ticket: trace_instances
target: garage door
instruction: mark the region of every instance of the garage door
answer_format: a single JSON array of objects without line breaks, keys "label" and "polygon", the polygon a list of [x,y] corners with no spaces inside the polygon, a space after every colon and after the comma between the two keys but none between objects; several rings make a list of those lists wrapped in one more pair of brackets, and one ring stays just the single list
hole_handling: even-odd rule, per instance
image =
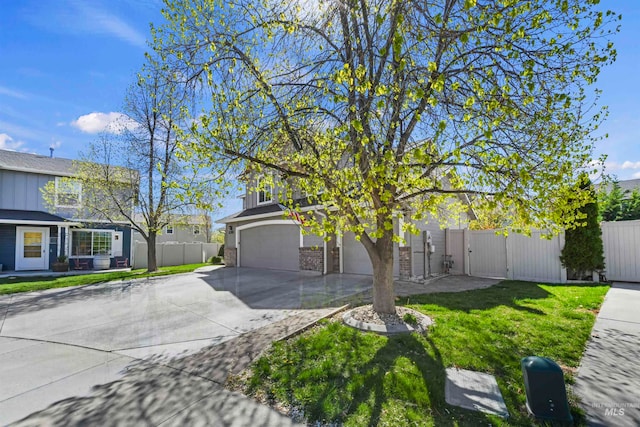
[{"label": "garage door", "polygon": [[343,273],[372,275],[373,273],[371,261],[366,250],[360,241],[355,240],[355,234],[351,232],[346,232],[343,237],[342,241],[343,245]]},{"label": "garage door", "polygon": [[[355,239],[355,234],[351,232],[346,232],[343,237],[343,273],[373,275],[373,269],[370,259],[366,250],[361,242]],[[397,245],[394,245],[394,263],[393,272],[394,276],[398,276],[399,272],[398,251]]]},{"label": "garage door", "polygon": [[266,225],[245,229],[239,231],[240,235],[240,266],[248,267],[288,270],[299,270],[299,255],[300,233],[298,225]]}]

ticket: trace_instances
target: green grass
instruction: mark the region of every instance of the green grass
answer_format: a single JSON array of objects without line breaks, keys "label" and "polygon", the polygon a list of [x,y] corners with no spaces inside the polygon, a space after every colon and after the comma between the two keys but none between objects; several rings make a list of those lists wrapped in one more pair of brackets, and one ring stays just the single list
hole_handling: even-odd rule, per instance
[{"label": "green grass", "polygon": [[[413,425],[417,426],[444,425],[531,425],[525,406],[526,400],[520,364],[521,358],[531,355],[550,357],[566,369],[565,378],[570,385],[573,380],[572,369],[577,367],[595,319],[594,311],[600,307],[608,286],[573,285],[569,286],[505,281],[487,289],[463,292],[434,294],[411,297],[407,305],[432,317],[436,323],[425,336],[416,333],[388,338],[351,329],[336,321],[326,321],[302,335],[285,342],[275,343],[271,350],[254,363],[242,387],[245,392],[260,398],[302,407],[309,421],[323,420],[342,423],[346,426],[380,425],[385,426]],[[510,413],[509,420],[448,406],[444,398],[445,368],[454,366],[495,375]],[[584,417],[570,393],[570,401],[574,419],[584,424]]]},{"label": "green grass", "polygon": [[141,269],[129,271],[97,273],[92,274],[50,277],[41,276],[25,277],[17,277],[0,279],[0,295],[49,289],[93,284],[118,280],[126,280],[191,272],[197,268],[208,265],[208,263],[201,263],[176,266],[161,267],[158,271],[151,273],[146,273],[146,269]]}]

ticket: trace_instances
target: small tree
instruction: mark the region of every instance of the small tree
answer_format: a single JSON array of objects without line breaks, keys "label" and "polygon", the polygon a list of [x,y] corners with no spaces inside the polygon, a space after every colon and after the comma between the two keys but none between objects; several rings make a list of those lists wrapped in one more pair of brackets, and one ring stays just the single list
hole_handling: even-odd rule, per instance
[{"label": "small tree", "polygon": [[603,249],[602,234],[598,220],[598,206],[592,184],[586,175],[582,175],[580,186],[581,190],[588,192],[591,196],[593,201],[578,209],[575,216],[577,220],[572,228],[567,229],[565,233],[565,245],[562,250],[560,259],[562,263],[568,270],[568,278],[581,280],[588,276],[592,271],[604,269],[604,256]]},{"label": "small tree", "polygon": [[622,219],[623,209],[623,202],[624,194],[617,180],[612,182],[611,191],[602,194],[599,209],[601,217],[603,221],[616,221]]},{"label": "small tree", "polygon": [[[83,191],[82,206],[74,211],[74,217],[129,223],[132,228],[141,234],[147,244],[147,267],[150,272],[157,270],[156,249],[156,237],[166,225],[179,223],[197,208],[209,208],[208,201],[213,200],[210,181],[198,175],[202,170],[196,162],[179,157],[180,140],[178,130],[187,126],[188,108],[192,102],[191,93],[185,86],[176,82],[167,68],[159,66],[150,57],[148,63],[131,86],[125,98],[124,111],[126,119],[105,133],[80,155],[81,160],[74,163],[74,178],[65,180],[70,187],[74,181],[80,181]],[[55,206],[56,188],[52,181],[42,191],[50,206]]]}]

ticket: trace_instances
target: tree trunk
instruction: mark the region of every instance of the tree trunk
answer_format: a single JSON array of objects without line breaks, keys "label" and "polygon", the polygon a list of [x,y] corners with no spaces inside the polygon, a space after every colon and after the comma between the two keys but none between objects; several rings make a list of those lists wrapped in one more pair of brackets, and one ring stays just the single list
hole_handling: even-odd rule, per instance
[{"label": "tree trunk", "polygon": [[377,313],[388,314],[395,314],[395,297],[393,277],[393,250],[392,231],[386,233],[374,243],[376,257],[371,257],[373,266],[373,308]]},{"label": "tree trunk", "polygon": [[156,233],[149,231],[147,239],[147,246],[148,250],[147,257],[147,272],[154,272],[158,270],[157,266],[156,253]]}]

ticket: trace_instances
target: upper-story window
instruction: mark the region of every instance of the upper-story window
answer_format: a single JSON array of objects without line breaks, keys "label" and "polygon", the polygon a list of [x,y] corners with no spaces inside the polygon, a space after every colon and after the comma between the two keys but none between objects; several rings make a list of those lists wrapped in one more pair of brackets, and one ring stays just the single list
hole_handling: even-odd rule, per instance
[{"label": "upper-story window", "polygon": [[80,207],[82,199],[82,186],[80,181],[68,178],[55,177],[55,206],[60,207],[75,208]]},{"label": "upper-story window", "polygon": [[261,187],[259,181],[258,184],[258,188],[262,188],[257,192],[257,203],[260,204],[270,203],[272,201],[273,195],[273,189],[271,185],[272,184],[263,184]]},{"label": "upper-story window", "polygon": [[165,233],[169,235],[174,233],[174,229],[172,225],[167,225],[165,228]]},{"label": "upper-story window", "polygon": [[193,234],[195,235],[199,235],[200,233],[200,226],[198,225],[194,225],[193,228]]}]

